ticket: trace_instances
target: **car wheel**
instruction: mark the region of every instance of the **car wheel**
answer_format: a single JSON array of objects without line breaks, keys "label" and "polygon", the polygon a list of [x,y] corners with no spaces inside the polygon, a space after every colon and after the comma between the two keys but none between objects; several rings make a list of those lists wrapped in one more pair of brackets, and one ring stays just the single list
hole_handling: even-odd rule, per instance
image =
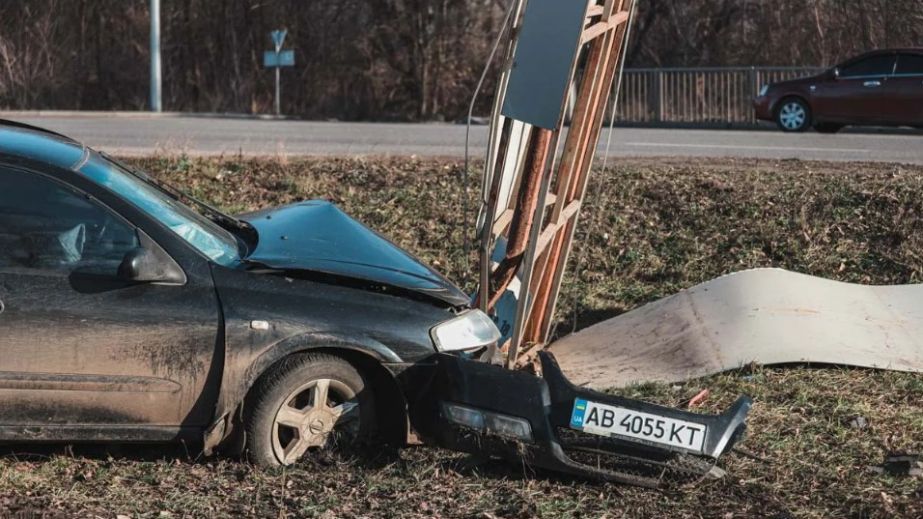
[{"label": "car wheel", "polygon": [[787,98],[781,102],[776,114],[776,121],[778,125],[783,131],[790,132],[802,132],[811,126],[811,112],[806,102],[799,98]]},{"label": "car wheel", "polygon": [[814,125],[814,129],[819,133],[828,134],[836,134],[844,128],[844,125],[831,123],[819,123]]},{"label": "car wheel", "polygon": [[367,440],[371,435],[374,424],[374,401],[370,386],[355,367],[341,358],[325,354],[302,354],[288,358],[260,379],[248,404],[245,418],[247,454],[251,461],[262,466],[286,466],[295,463],[311,450],[339,447]]}]

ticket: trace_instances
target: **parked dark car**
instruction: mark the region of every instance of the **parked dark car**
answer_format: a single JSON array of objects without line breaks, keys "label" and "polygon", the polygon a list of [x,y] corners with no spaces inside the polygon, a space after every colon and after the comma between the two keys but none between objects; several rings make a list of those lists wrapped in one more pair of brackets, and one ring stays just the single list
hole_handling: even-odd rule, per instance
[{"label": "parked dark car", "polygon": [[847,61],[816,76],[765,85],[754,102],[757,119],[774,121],[784,132],[803,132],[812,127],[823,133],[835,133],[848,125],[905,126],[923,128],[923,49],[896,49],[870,52]]},{"label": "parked dark car", "polygon": [[[364,439],[376,431],[402,441],[407,429],[407,404],[422,388],[414,374],[435,366],[437,352],[475,352],[495,344],[501,334],[483,312],[469,308],[469,297],[436,272],[326,201],[309,201],[237,217],[226,215],[66,137],[16,123],[0,122],[0,441],[190,441],[210,449],[233,440],[262,465],[286,465],[337,437]],[[194,212],[183,200],[200,206]]]}]

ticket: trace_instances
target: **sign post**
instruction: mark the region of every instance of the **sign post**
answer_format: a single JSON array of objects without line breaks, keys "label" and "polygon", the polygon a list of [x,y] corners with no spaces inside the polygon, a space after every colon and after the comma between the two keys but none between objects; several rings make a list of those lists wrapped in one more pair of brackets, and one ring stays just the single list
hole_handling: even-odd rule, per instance
[{"label": "sign post", "polygon": [[274,46],[274,50],[264,52],[264,68],[275,68],[275,86],[274,109],[275,115],[281,115],[281,81],[280,72],[282,67],[290,67],[294,66],[294,50],[282,50],[287,33],[287,30],[274,30],[270,34]]},{"label": "sign post", "polygon": [[160,0],[150,0],[150,107],[153,112],[162,112],[162,76],[161,53],[160,20]]}]

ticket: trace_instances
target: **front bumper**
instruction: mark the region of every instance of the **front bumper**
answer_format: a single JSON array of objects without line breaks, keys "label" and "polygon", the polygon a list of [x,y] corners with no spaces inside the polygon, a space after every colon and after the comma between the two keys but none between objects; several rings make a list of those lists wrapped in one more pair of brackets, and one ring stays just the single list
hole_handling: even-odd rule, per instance
[{"label": "front bumper", "polygon": [[[551,354],[542,351],[540,357],[544,376],[539,377],[449,355],[438,355],[438,367],[429,392],[411,411],[412,424],[422,436],[431,442],[449,449],[508,459],[516,463],[583,478],[599,479],[649,487],[656,486],[666,479],[704,476],[711,470],[717,458],[729,450],[744,432],[746,416],[751,406],[750,398],[742,397],[725,413],[713,416],[690,413],[576,387],[566,379]],[[708,427],[703,453],[692,453],[682,448],[666,446],[628,438],[595,436],[569,427],[573,405],[577,398],[695,423]],[[450,421],[445,412],[446,403],[527,420],[531,427],[532,441],[524,441],[476,430]]]},{"label": "front bumper", "polygon": [[770,121],[774,120],[774,115],[772,112],[773,99],[767,95],[755,97],[753,103],[756,118],[759,120],[765,120]]}]

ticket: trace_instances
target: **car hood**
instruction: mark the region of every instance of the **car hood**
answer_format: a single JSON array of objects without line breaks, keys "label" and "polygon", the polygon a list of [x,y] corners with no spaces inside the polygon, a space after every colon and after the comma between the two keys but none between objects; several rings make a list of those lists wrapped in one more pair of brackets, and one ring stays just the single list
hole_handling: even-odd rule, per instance
[{"label": "car hood", "polygon": [[239,217],[254,226],[260,235],[257,247],[246,259],[275,269],[312,271],[388,285],[430,296],[454,306],[468,305],[471,301],[460,289],[411,254],[349,216],[333,204],[325,201],[309,201],[243,215]]},{"label": "car hood", "polygon": [[826,73],[821,73],[815,75],[803,77],[772,83],[772,88],[787,88],[803,86],[817,83],[823,81]]}]

